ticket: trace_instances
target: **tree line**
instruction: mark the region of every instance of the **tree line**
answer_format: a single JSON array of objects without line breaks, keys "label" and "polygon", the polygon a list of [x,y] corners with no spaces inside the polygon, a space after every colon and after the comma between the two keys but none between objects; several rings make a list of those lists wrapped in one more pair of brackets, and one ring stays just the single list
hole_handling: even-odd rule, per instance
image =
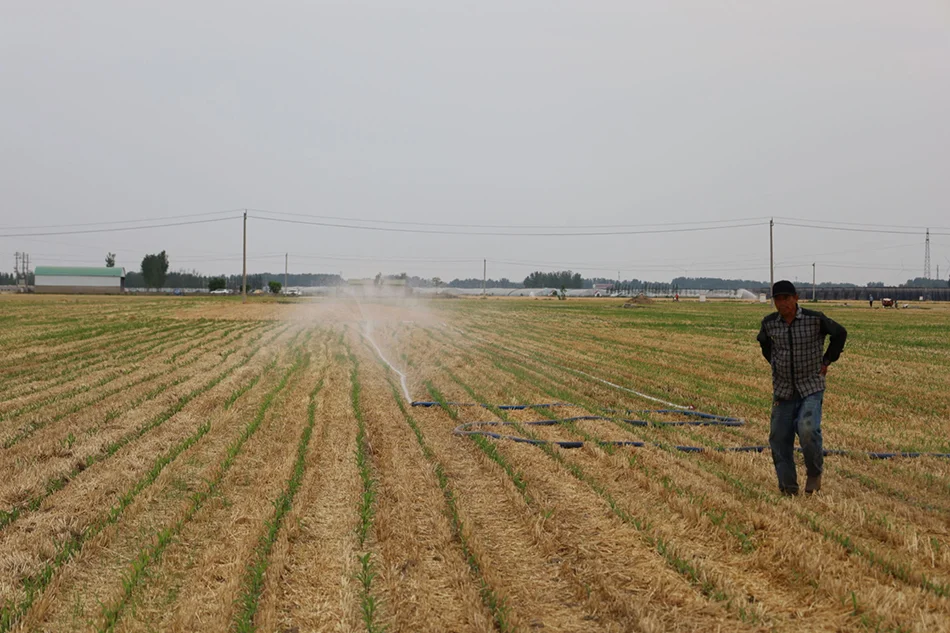
[{"label": "tree line", "polygon": [[[670,282],[659,282],[634,279],[617,280],[600,277],[587,278],[570,270],[549,272],[534,271],[520,283],[506,278],[485,280],[486,287],[511,289],[524,288],[591,289],[596,284],[609,284],[616,290],[626,293],[642,291],[677,291],[681,289],[712,290],[763,289],[768,287],[768,282],[748,279],[727,279],[715,277],[676,277]],[[169,272],[170,258],[165,251],[155,254],[148,254],[142,260],[139,271],[127,271],[125,282],[126,288],[154,288],[213,289],[222,288],[240,292],[243,277],[238,274],[215,276],[204,275],[196,270],[189,271],[183,270]],[[426,278],[402,273],[386,275],[386,278],[405,279],[410,287],[482,288],[483,280],[478,278],[454,279],[447,282],[438,277]],[[287,276],[287,285],[293,287],[330,286],[345,285],[345,281],[339,274],[317,273],[292,273]],[[284,274],[264,272],[247,275],[249,291],[263,289],[273,282],[284,283]],[[950,286],[950,280],[916,277],[896,287],[941,288]],[[886,286],[883,282],[873,282],[863,285],[844,282],[825,282],[818,283],[818,287],[859,287],[878,288]],[[14,274],[0,272],[0,285],[15,285],[16,281]],[[106,267],[113,267],[116,263],[115,254],[110,252],[105,257]],[[799,282],[803,288],[810,287],[810,282]],[[28,284],[33,285],[33,273],[29,274]]]},{"label": "tree line", "polygon": [[535,271],[526,277],[523,283],[524,288],[555,288],[578,289],[584,288],[584,280],[580,274],[567,270],[565,271],[547,272]]},{"label": "tree line", "polygon": [[[4,273],[0,272],[0,285],[4,286],[9,285],[16,285],[16,276],[11,273]],[[27,285],[32,285],[34,282],[34,275],[32,272],[27,275]]]}]

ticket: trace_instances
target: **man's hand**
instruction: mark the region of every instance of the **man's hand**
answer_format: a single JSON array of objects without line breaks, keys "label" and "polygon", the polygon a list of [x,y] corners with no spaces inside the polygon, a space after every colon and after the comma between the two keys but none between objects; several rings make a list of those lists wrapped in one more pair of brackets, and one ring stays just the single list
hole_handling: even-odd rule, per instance
[{"label": "man's hand", "polygon": [[819,372],[821,376],[826,376],[828,368],[828,364],[822,364]]}]

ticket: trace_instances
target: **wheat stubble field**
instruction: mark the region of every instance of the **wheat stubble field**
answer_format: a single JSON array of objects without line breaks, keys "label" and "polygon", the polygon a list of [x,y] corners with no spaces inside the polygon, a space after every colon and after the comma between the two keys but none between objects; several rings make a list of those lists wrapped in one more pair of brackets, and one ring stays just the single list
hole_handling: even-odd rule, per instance
[{"label": "wheat stubble field", "polygon": [[[890,311],[844,306],[819,306],[851,332],[845,354],[831,369],[823,425],[826,448],[856,451],[852,456],[828,456],[822,493],[810,498],[778,496],[769,454],[713,449],[766,444],[771,380],[753,337],[767,305],[660,303],[627,310],[610,300],[271,301],[199,298],[1,297],[0,308],[0,631],[843,631],[947,631],[950,623],[950,460],[933,457],[870,460],[863,451],[950,452],[950,310],[933,305]],[[746,421],[743,426],[671,426],[686,417],[673,413],[621,413],[666,407],[632,392]],[[506,424],[468,427],[530,439],[585,442],[575,449],[452,433],[470,421]],[[554,402],[570,406],[518,409],[493,406]],[[618,440],[644,442],[641,448],[597,443]],[[711,449],[701,453],[676,450],[683,445]]]}]

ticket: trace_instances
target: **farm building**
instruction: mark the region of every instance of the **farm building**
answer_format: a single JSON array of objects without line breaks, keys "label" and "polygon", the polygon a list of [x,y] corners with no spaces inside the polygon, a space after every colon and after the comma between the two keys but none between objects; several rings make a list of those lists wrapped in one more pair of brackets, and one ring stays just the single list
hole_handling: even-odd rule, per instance
[{"label": "farm building", "polygon": [[37,266],[34,271],[35,277],[34,288],[36,293],[59,294],[118,294],[124,292],[125,269],[120,267],[71,267]]}]

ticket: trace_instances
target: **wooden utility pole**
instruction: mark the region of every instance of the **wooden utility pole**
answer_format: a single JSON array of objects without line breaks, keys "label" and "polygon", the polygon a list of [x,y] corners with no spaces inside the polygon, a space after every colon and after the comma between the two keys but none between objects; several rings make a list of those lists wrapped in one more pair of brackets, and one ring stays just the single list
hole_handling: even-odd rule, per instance
[{"label": "wooden utility pole", "polygon": [[816,280],[815,265],[816,265],[813,261],[812,267],[813,265],[813,294],[812,301],[815,302],[816,300]]},{"label": "wooden utility pole", "polygon": [[284,289],[286,290],[288,286],[288,258],[289,254],[285,252],[285,266],[284,285]]},{"label": "wooden utility pole", "polygon": [[771,289],[775,282],[774,279],[774,246],[773,235],[774,219],[770,219],[770,285],[769,294],[771,294]]},{"label": "wooden utility pole", "polygon": [[242,303],[246,303],[247,295],[247,286],[246,288],[247,281],[246,258],[247,233],[246,229],[247,223],[247,211],[245,208],[243,218],[243,255],[242,278]]}]

